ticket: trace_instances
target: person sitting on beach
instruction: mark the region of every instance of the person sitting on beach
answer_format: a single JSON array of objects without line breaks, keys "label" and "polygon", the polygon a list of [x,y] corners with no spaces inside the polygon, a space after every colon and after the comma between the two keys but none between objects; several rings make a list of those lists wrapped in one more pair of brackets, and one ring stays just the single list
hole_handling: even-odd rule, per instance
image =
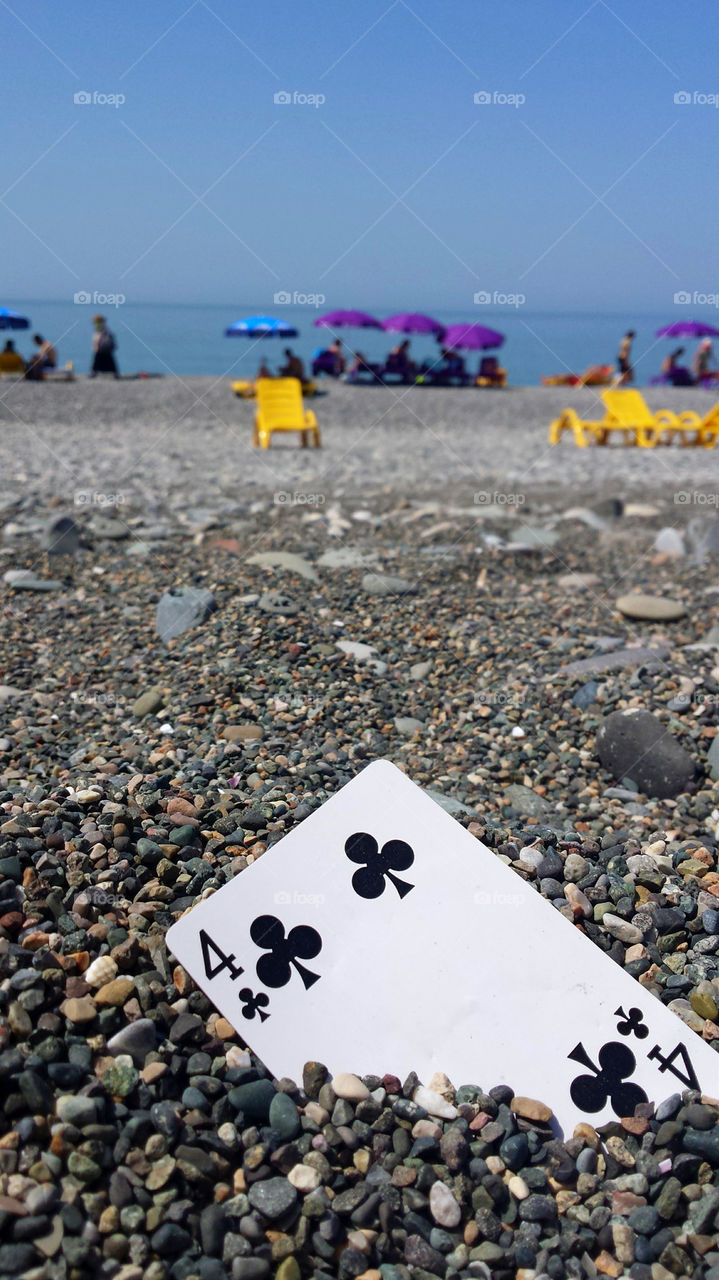
[{"label": "person sitting on beach", "polygon": [[305,372],[303,363],[301,359],[293,353],[291,349],[288,348],[283,351],[286,358],[286,363],[280,368],[279,373],[281,377],[298,379],[302,384],[305,380]]},{"label": "person sitting on beach", "polygon": [[371,364],[363,353],[356,351],[352,363],[347,372],[345,380],[349,383],[353,383],[358,382],[363,375],[370,375],[372,379],[376,379],[378,375],[378,369],[376,365]]},{"label": "person sitting on beach", "polygon": [[688,369],[677,362],[684,353],[685,348],[679,347],[673,351],[662,361],[661,368],[662,379],[675,386],[687,386],[693,384],[693,379]]},{"label": "person sitting on beach", "polygon": [[417,366],[409,357],[410,340],[406,339],[391,350],[387,358],[384,373],[395,373],[400,375],[404,381],[413,381],[417,371]]},{"label": "person sitting on beach", "polygon": [[627,331],[621,341],[617,358],[617,374],[615,378],[615,386],[624,386],[634,381],[634,371],[631,361],[631,349],[633,341],[636,335],[635,331]]},{"label": "person sitting on beach", "polygon": [[344,372],[346,365],[345,357],[342,352],[342,345],[340,339],[335,339],[330,345],[327,350],[332,359],[334,367],[334,376],[339,376]]},{"label": "person sitting on beach", "polygon": [[45,340],[40,334],[35,334],[32,339],[38,349],[31,358],[28,364],[25,375],[28,380],[41,380],[46,370],[56,369],[57,361],[57,353],[55,348],[50,342]]},{"label": "person sitting on beach", "polygon": [[99,373],[111,373],[115,379],[120,378],[114,354],[116,347],[116,341],[114,336],[107,326],[105,318],[97,314],[93,319],[94,332],[92,341],[93,347],[93,361],[89,377],[94,377]]},{"label": "person sitting on beach", "polygon": [[265,359],[263,358],[258,369],[257,376],[256,374],[257,379],[266,378],[273,378],[274,376]]},{"label": "person sitting on beach", "polygon": [[23,358],[15,349],[13,340],[7,340],[3,349],[0,353],[0,374],[24,374],[25,370],[25,362]]},{"label": "person sitting on beach", "polygon": [[707,338],[702,341],[696,351],[692,363],[692,369],[697,383],[701,384],[704,380],[719,378],[719,370],[713,367],[714,363],[713,349],[711,340]]}]

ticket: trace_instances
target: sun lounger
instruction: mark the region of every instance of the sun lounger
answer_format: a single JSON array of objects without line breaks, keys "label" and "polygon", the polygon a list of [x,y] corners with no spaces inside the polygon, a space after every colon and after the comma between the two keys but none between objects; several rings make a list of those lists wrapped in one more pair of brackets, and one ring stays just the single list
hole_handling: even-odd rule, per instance
[{"label": "sun lounger", "polygon": [[[677,415],[677,426],[673,429],[682,431],[682,439],[684,443],[694,443],[707,448],[713,448],[719,436],[719,401],[703,417],[691,410],[685,411]],[[695,433],[695,440],[689,441],[684,438],[690,433]]]},{"label": "sun lounger", "polygon": [[[232,382],[231,387],[234,394],[240,398],[249,399],[255,398],[256,394],[256,382],[239,380]],[[301,384],[303,397],[312,398],[317,392],[317,387],[314,381],[306,381]]]},{"label": "sun lounger", "polygon": [[298,431],[302,447],[306,447],[311,439],[315,447],[320,447],[320,432],[314,412],[304,409],[299,381],[293,378],[271,379],[262,378],[257,383],[257,402],[253,438],[253,445],[265,449],[270,446],[272,434],[279,432]]},{"label": "sun lounger", "polygon": [[639,391],[614,389],[602,392],[602,400],[605,406],[605,417],[601,420],[583,420],[571,406],[551,423],[549,430],[549,444],[557,444],[565,430],[570,431],[578,447],[584,447],[590,444],[607,445],[612,433],[620,434],[625,444],[635,444],[640,447],[651,448],[660,443],[669,443],[677,431],[685,443],[698,443],[699,439],[686,440],[683,433],[690,433],[688,424],[683,425],[677,415],[668,410],[651,411]]}]

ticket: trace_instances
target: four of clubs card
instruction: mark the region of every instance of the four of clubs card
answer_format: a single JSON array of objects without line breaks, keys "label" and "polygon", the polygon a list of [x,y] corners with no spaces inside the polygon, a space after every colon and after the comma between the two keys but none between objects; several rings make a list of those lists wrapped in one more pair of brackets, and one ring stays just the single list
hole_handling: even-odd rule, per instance
[{"label": "four of clubs card", "polygon": [[638,1102],[659,1102],[674,1092],[695,1087],[712,1096],[719,1094],[719,1056],[393,765],[382,761],[373,763],[290,834],[218,892],[185,914],[168,932],[168,946],[217,1007],[274,1074],[300,1080],[305,1061],[323,1061],[332,1072],[417,1074],[426,1082],[435,1071],[444,1071],[456,1084],[510,1084],[515,1092],[547,1102],[566,1132],[582,1119],[596,1125],[632,1114]]}]

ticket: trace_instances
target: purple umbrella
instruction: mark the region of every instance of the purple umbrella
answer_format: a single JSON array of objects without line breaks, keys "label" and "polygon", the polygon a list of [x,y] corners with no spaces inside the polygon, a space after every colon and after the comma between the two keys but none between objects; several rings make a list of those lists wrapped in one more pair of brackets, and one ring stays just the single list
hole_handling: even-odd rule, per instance
[{"label": "purple umbrella", "polygon": [[719,329],[713,327],[702,322],[688,321],[678,321],[664,327],[657,331],[655,336],[676,338],[681,337],[693,338],[710,337],[719,337]]},{"label": "purple umbrella", "polygon": [[381,326],[385,331],[409,334],[432,334],[441,337],[444,332],[444,326],[429,316],[419,313],[405,313],[395,315],[383,321]]},{"label": "purple umbrella", "polygon": [[313,324],[317,327],[327,327],[331,328],[344,327],[373,328],[383,328],[379,321],[370,315],[361,311],[353,310],[336,310],[316,319]]},{"label": "purple umbrella", "polygon": [[479,324],[459,324],[451,325],[445,329],[442,339],[443,346],[452,350],[462,349],[473,350],[482,350],[501,346],[504,341],[504,335]]}]

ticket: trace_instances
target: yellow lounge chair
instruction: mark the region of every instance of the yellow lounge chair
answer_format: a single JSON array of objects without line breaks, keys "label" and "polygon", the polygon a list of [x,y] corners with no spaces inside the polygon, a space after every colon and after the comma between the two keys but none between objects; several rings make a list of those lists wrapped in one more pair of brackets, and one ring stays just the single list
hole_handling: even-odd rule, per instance
[{"label": "yellow lounge chair", "polygon": [[679,427],[683,432],[694,431],[697,438],[693,441],[682,441],[688,443],[695,443],[707,448],[714,448],[719,434],[719,401],[702,417],[693,410],[685,411],[677,415]]},{"label": "yellow lounge chair", "polygon": [[[240,398],[249,399],[255,398],[256,394],[256,382],[239,380],[233,382],[231,386],[233,393]],[[316,394],[317,390],[316,383],[312,381],[306,381],[301,384],[303,397],[311,398]]]},{"label": "yellow lounge chair", "polygon": [[253,437],[253,445],[268,449],[273,432],[300,431],[302,447],[307,447],[310,437],[315,447],[320,447],[320,433],[315,414],[303,406],[300,383],[295,378],[259,379],[257,385],[257,407]]},{"label": "yellow lounge chair", "polygon": [[575,410],[570,407],[551,423],[549,430],[549,444],[557,444],[565,430],[571,431],[578,447],[585,447],[589,444],[607,445],[612,431],[621,433],[625,443],[651,448],[662,441],[668,432],[670,440],[674,432],[682,430],[682,425],[676,415],[668,410],[651,411],[638,390],[615,389],[603,391],[601,397],[606,409],[604,420],[590,421],[581,419]]}]

